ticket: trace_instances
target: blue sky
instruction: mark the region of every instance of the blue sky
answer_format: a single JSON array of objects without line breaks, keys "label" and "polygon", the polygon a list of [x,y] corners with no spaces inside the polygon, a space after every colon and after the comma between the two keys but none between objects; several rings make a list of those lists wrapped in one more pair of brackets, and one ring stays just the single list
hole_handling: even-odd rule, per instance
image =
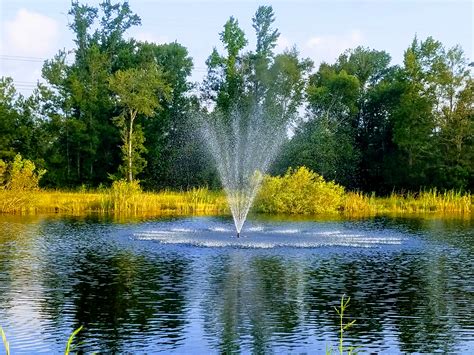
[{"label": "blue sky", "polygon": [[[360,45],[389,52],[395,64],[402,62],[403,54],[416,33],[421,40],[431,35],[449,47],[459,44],[464,50],[467,58],[473,62],[474,2],[459,0],[432,1],[424,0],[415,1],[393,0],[353,1],[346,0],[318,1],[192,1],[176,0],[172,1],[130,0],[131,9],[142,18],[142,26],[130,30],[127,35],[140,39],[162,43],[175,40],[187,47],[196,67],[191,80],[200,81],[205,71],[205,60],[215,45],[219,48],[219,33],[229,16],[235,16],[248,36],[250,48],[254,45],[254,34],[251,24],[251,18],[259,5],[272,5],[276,16],[276,25],[281,33],[277,51],[296,45],[302,55],[310,58],[317,64],[323,61],[333,62],[343,50]],[[41,58],[49,58],[61,48],[73,49],[72,32],[67,28],[70,0],[0,0],[0,75],[12,76],[23,93],[31,92],[32,83],[40,79]],[[95,6],[100,1],[84,1]]]}]

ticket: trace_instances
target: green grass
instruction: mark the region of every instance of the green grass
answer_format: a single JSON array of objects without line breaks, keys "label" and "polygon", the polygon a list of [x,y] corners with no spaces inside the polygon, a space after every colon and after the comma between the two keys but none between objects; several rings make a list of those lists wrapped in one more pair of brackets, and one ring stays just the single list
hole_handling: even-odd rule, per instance
[{"label": "green grass", "polygon": [[83,328],[83,326],[80,326],[80,327],[73,331],[69,337],[67,342],[65,351],[65,355],[69,355],[71,350],[73,350],[73,346],[72,344],[75,337]]}]

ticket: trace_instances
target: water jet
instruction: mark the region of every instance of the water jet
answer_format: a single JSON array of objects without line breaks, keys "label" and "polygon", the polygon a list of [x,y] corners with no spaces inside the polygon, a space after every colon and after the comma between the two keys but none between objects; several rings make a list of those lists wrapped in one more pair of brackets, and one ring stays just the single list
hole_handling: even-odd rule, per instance
[{"label": "water jet", "polygon": [[245,222],[248,213],[260,188],[264,175],[268,170],[286,136],[286,126],[285,121],[272,114],[260,104],[256,103],[250,108],[242,108],[236,107],[227,114],[217,110],[206,116],[201,116],[203,137],[216,164],[217,170],[225,192],[233,218],[238,238]]}]

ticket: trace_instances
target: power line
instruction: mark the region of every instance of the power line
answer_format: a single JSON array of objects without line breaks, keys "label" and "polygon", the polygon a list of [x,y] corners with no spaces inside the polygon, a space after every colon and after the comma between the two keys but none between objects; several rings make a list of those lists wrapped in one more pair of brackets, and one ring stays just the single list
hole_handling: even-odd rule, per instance
[{"label": "power line", "polygon": [[48,59],[46,59],[35,57],[24,57],[20,56],[4,55],[0,55],[0,60],[16,61],[35,62],[41,63]]},{"label": "power line", "polygon": [[[0,54],[0,60],[22,61],[39,62],[43,62],[47,60],[50,60],[51,58],[36,57],[28,56],[24,56],[10,55]],[[206,67],[202,67],[198,66],[193,68],[194,71],[206,71],[209,69]]]}]

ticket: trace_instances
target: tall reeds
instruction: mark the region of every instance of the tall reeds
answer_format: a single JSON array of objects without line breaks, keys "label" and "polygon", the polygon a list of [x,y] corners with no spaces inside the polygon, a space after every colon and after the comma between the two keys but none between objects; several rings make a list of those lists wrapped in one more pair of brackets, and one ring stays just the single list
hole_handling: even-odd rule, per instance
[{"label": "tall reeds", "polygon": [[[472,194],[453,191],[423,190],[417,193],[398,194],[394,192],[389,197],[378,197],[373,194],[345,191],[343,187],[333,182],[327,182],[321,176],[305,168],[295,169],[280,177],[265,177],[261,190],[256,199],[253,210],[256,212],[278,214],[304,214],[309,215],[326,214],[359,215],[428,213],[467,215],[471,213],[473,198]],[[224,191],[212,191],[205,188],[194,188],[187,191],[176,191],[166,190],[156,193],[142,191],[137,182],[115,181],[111,188],[88,191],[84,189],[74,192],[35,189],[31,190],[15,189],[17,190],[0,189],[0,213],[67,213],[71,214],[98,213],[134,216],[148,216],[166,214],[179,214],[183,215],[198,214],[216,215],[230,213]]]},{"label": "tall reeds", "polygon": [[202,187],[182,192],[169,191],[167,190],[157,193],[141,191],[135,187],[126,186],[118,184],[109,189],[99,191],[79,192],[51,191],[45,190],[24,192],[20,194],[5,190],[0,190],[0,213],[65,213],[78,214],[90,212],[124,214],[130,215],[141,214],[148,215],[169,213],[180,214],[222,214],[228,211],[225,195],[221,192],[214,192]]}]

